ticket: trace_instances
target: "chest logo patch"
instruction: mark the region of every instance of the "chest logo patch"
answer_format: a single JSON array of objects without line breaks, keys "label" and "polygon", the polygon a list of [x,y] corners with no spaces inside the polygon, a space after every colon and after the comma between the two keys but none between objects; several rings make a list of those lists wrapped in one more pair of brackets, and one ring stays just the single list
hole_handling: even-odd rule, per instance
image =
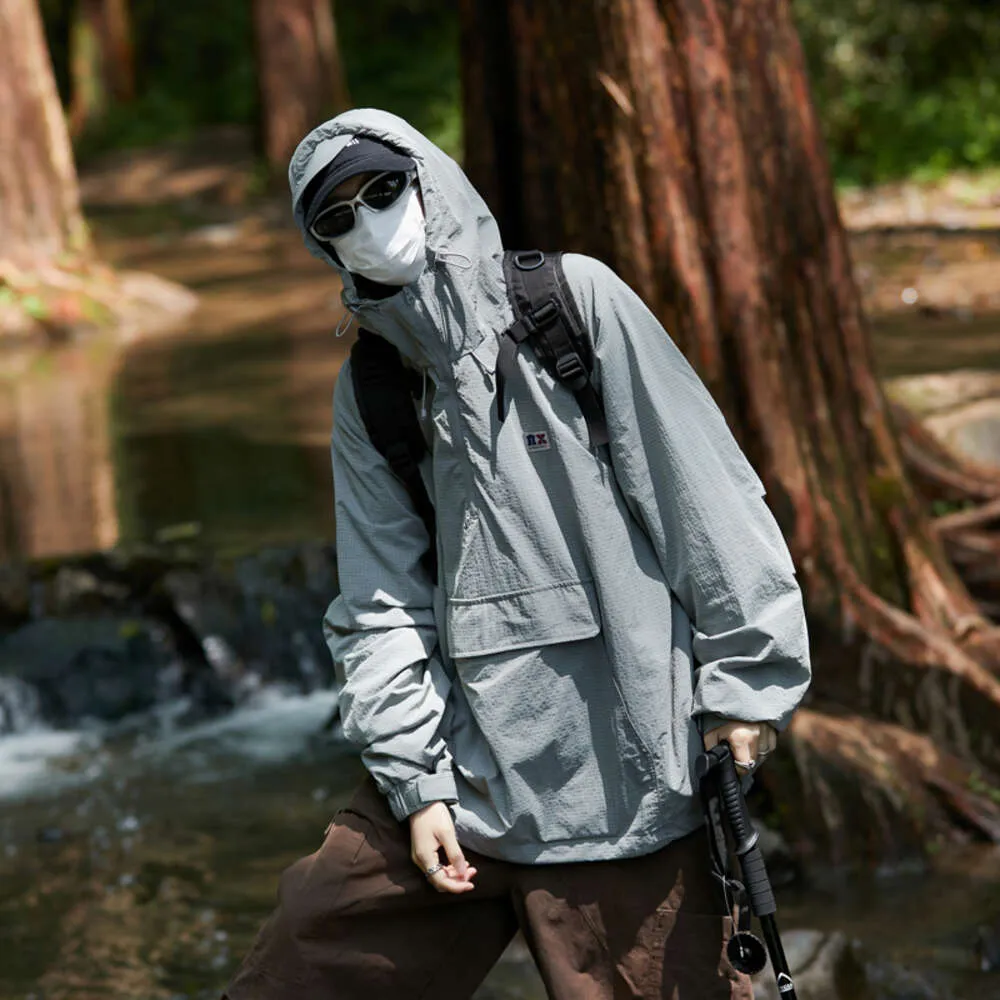
[{"label": "chest logo patch", "polygon": [[548,433],[547,431],[537,431],[539,432],[525,433],[524,437],[527,450],[534,451],[548,450],[551,446]]}]

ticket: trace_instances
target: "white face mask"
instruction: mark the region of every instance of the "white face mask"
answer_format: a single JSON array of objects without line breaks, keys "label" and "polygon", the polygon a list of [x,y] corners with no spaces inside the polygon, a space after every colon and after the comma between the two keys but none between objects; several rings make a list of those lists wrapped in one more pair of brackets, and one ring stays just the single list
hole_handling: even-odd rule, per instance
[{"label": "white face mask", "polygon": [[357,205],[355,224],[348,233],[331,241],[338,256],[349,271],[359,273],[374,281],[392,285],[404,285],[416,280],[425,268],[425,219],[416,187],[412,185],[394,204],[379,212],[362,204]]}]

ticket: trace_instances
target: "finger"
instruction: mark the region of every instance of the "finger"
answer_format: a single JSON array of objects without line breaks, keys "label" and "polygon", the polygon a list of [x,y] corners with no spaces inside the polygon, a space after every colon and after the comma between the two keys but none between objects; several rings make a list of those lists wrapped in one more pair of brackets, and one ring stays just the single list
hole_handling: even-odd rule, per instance
[{"label": "finger", "polygon": [[474,883],[470,880],[449,875],[446,868],[429,877],[428,881],[436,891],[457,894],[471,891],[475,889]]},{"label": "finger", "polygon": [[729,734],[728,740],[735,762],[739,765],[748,766],[755,758],[759,736],[759,727],[749,726],[740,726]]},{"label": "finger", "polygon": [[706,733],[703,736],[704,747],[706,751],[710,750],[719,743],[721,727],[718,727]]},{"label": "finger", "polygon": [[463,875],[468,866],[461,848],[457,841],[453,825],[449,824],[439,831],[438,836],[450,864],[459,876]]},{"label": "finger", "polygon": [[[429,854],[425,847],[414,850],[413,855],[414,863],[430,884],[436,891],[453,893],[469,891],[475,887],[467,870],[465,874],[459,876],[452,865],[447,865],[427,876],[427,871],[440,864],[437,848],[438,844],[436,838],[432,849]],[[473,875],[476,869],[471,869]]]},{"label": "finger", "polygon": [[430,834],[422,833],[411,838],[411,857],[415,865],[424,873],[433,866],[440,863],[437,838]]},{"label": "finger", "polygon": [[471,883],[477,873],[477,869],[472,865],[467,866],[463,873],[459,873],[454,866],[448,865],[444,870],[450,879],[460,882]]},{"label": "finger", "polygon": [[765,757],[770,753],[774,752],[778,745],[778,735],[773,726],[763,725],[760,732],[760,745],[757,751],[758,756]]}]

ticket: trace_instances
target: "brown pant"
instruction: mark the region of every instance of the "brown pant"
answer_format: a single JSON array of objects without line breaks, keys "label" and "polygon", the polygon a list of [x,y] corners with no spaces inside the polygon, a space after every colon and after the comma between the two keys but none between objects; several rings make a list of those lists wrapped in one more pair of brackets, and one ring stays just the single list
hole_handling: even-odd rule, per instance
[{"label": "brown pant", "polygon": [[650,855],[619,861],[524,865],[501,862],[466,850],[466,857],[478,870],[475,891],[458,895],[434,891],[411,860],[408,824],[394,820],[383,797],[369,778],[335,818],[320,849],[292,865],[281,875],[278,907],[267,921],[225,994],[233,1000],[468,1000],[520,927],[552,998],[559,1000],[615,1000],[626,997],[685,1000],[753,1000],[749,977],[736,973],[722,954],[732,921],[723,917],[709,869],[707,839],[700,830]]}]

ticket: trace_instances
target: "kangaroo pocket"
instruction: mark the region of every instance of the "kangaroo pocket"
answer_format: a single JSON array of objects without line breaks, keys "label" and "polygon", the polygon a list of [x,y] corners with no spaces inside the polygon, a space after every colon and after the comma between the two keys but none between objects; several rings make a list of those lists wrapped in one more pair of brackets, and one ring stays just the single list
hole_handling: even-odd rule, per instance
[{"label": "kangaroo pocket", "polygon": [[548,843],[616,835],[629,827],[642,799],[656,782],[653,756],[639,738],[620,695],[606,651],[593,586],[587,581],[529,592],[501,595],[474,602],[448,602],[448,630],[450,651],[468,710],[497,770],[484,779],[509,841]]}]

